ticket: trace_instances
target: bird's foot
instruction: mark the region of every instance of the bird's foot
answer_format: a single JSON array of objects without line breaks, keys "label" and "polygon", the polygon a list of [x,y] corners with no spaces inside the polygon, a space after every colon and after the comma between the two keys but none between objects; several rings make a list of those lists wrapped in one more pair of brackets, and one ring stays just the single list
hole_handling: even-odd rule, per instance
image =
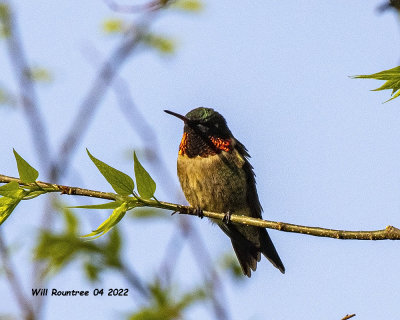
[{"label": "bird's foot", "polygon": [[229,224],[231,220],[231,217],[232,213],[229,209],[225,214],[222,220],[225,224]]},{"label": "bird's foot", "polygon": [[200,218],[202,219],[204,216],[203,210],[198,206],[194,209],[194,211],[193,212]]}]

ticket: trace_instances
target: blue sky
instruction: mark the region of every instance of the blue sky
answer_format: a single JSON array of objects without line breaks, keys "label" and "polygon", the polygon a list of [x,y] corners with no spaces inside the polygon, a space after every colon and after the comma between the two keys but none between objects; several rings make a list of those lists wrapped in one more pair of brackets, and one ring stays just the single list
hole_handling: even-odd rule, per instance
[{"label": "blue sky", "polygon": [[[257,177],[258,193],[267,219],[313,226],[358,230],[381,229],[388,225],[400,226],[400,125],[399,99],[383,104],[390,92],[369,92],[382,84],[372,80],[353,80],[348,76],[378,72],[398,65],[399,24],[394,13],[377,14],[376,8],[382,1],[342,1],[328,2],[311,0],[294,2],[260,1],[204,1],[204,11],[197,15],[174,13],[164,15],[153,27],[153,31],[174,37],[178,45],[175,56],[163,57],[155,52],[145,51],[133,56],[120,73],[127,81],[136,104],[152,126],[162,146],[157,151],[163,158],[174,181],[168,181],[144,161],[157,182],[158,199],[184,202],[181,194],[170,194],[167,184],[179,185],[175,173],[177,151],[183,125],[164,113],[163,108],[185,113],[197,106],[213,107],[225,116],[232,131],[249,149]],[[397,242],[343,241],[269,231],[286,267],[286,274],[282,275],[263,258],[252,278],[233,285],[227,276],[223,276],[229,309],[233,319],[340,319],[347,313],[357,313],[357,319],[393,319],[398,316],[399,278],[400,259]],[[88,50],[95,47],[102,60],[119,41],[101,32],[101,23],[106,19],[120,16],[110,11],[103,1],[82,2],[61,1],[53,2],[14,1],[24,43],[31,63],[48,68],[54,76],[54,82],[38,86],[40,105],[50,132],[52,149],[56,148],[74,119],[79,103],[89,89],[96,70]],[[111,189],[86,156],[85,147],[102,160],[128,173],[133,173],[133,161],[126,156],[127,150],[144,148],[142,141],[130,128],[111,90],[107,94],[73,160],[73,168],[61,183],[80,185],[99,190]],[[126,219],[122,222],[124,233],[129,235],[124,255],[143,276],[149,278],[156,271],[165,245],[174,229],[171,222],[149,223]],[[30,268],[24,266],[31,257],[32,240],[39,225],[42,203],[39,199],[21,204],[3,227],[8,240],[15,248],[15,261],[24,280],[29,279]],[[12,147],[38,168],[29,131],[21,111],[0,107],[1,127],[0,162],[2,174],[17,175],[12,152]],[[64,317],[109,319],[131,310],[131,298],[51,298],[47,300],[45,315],[51,320],[56,313]],[[204,220],[193,218],[215,262],[221,253],[231,250],[229,241],[220,230]],[[82,276],[77,262],[60,274],[48,286],[67,289],[93,288]],[[201,280],[187,245],[178,263],[175,277],[188,287]],[[0,41],[1,82],[11,88],[16,87],[5,50],[4,41]],[[0,313],[14,313],[18,309],[6,283],[2,280]],[[100,222],[80,210],[85,234]],[[118,287],[126,285],[111,273],[103,278],[103,287]],[[205,314],[203,308],[196,306],[186,318],[193,319]],[[30,293],[31,283],[25,281],[25,289]]]}]

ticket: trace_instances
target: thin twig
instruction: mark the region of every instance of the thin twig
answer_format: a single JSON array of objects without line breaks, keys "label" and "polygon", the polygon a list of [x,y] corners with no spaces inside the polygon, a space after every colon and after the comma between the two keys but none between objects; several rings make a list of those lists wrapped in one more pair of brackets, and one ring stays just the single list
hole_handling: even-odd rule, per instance
[{"label": "thin twig", "polygon": [[104,0],[104,1],[108,7],[112,10],[116,12],[123,13],[127,13],[131,14],[136,13],[142,13],[146,11],[151,11],[160,9],[165,6],[171,1],[167,0],[154,0],[144,4],[140,5],[122,5],[112,0]]},{"label": "thin twig", "polygon": [[3,265],[4,270],[12,291],[16,298],[21,308],[24,313],[24,319],[31,320],[35,319],[34,311],[31,305],[28,300],[23,293],[24,292],[22,286],[17,278],[15,273],[15,269],[10,259],[6,244],[3,238],[2,232],[0,232],[0,255]]},{"label": "thin twig", "polygon": [[79,108],[79,111],[69,131],[66,135],[59,151],[59,161],[53,165],[51,177],[55,176],[59,177],[65,174],[73,152],[82,139],[89,127],[89,123],[103,98],[106,92],[108,87],[123,64],[131,55],[133,50],[138,46],[143,36],[147,31],[149,24],[154,20],[155,14],[153,13],[152,17],[145,19],[143,23],[139,25],[132,25],[126,34],[122,42],[113,52],[100,69],[92,86]]},{"label": "thin twig", "polygon": [[8,21],[9,25],[7,26],[8,34],[6,40],[9,56],[19,88],[19,94],[22,106],[31,131],[31,136],[41,165],[43,169],[47,169],[46,165],[50,157],[50,152],[48,143],[46,126],[44,124],[37,101],[37,95],[35,89],[34,82],[32,79],[30,69],[25,53],[14,14],[10,4],[6,1],[2,0],[0,3],[4,3],[8,8]]},{"label": "thin twig", "polygon": [[347,320],[356,316],[356,314],[349,314],[351,315],[347,314],[346,316],[341,319],[342,320]]},{"label": "thin twig", "polygon": [[[239,215],[231,214],[230,223],[237,223],[288,232],[304,234],[314,236],[341,239],[368,240],[400,240],[400,229],[392,226],[388,226],[384,229],[380,230],[366,231],[350,231],[298,225],[282,222],[271,221]],[[113,193],[90,190],[77,187],[73,187],[37,181],[34,183],[25,183],[18,179],[0,174],[0,183],[7,183],[12,181],[16,181],[22,186],[30,187],[39,186],[48,192],[60,192],[63,194],[85,196],[110,200],[122,200],[121,196]],[[197,216],[198,214],[194,208],[186,206],[160,201],[141,199],[138,202],[136,198],[130,197],[123,200],[126,201],[130,199],[135,202],[136,207],[141,206],[159,208],[178,212],[184,214]],[[207,211],[203,211],[203,216],[217,220],[223,220],[226,213],[220,213]]]}]

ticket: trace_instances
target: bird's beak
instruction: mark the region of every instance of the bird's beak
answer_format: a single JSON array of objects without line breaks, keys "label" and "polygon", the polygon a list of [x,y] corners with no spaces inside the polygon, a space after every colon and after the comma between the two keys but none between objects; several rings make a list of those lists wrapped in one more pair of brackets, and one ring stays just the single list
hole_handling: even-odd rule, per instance
[{"label": "bird's beak", "polygon": [[176,117],[180,119],[186,123],[189,124],[190,120],[186,117],[182,115],[168,110],[164,110],[164,112],[165,112]]}]

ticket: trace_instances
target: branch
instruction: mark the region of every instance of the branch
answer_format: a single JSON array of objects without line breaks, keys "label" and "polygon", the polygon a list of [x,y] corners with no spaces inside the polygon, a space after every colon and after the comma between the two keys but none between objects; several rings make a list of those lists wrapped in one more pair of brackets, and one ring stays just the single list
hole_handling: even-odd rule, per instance
[{"label": "branch", "polygon": [[24,313],[24,319],[31,320],[35,319],[34,312],[32,306],[28,301],[28,300],[24,294],[23,288],[20,282],[15,273],[15,268],[12,264],[9,255],[2,233],[0,231],[0,256],[3,263],[3,267],[5,274],[8,279],[11,289]]},{"label": "branch", "polygon": [[[239,215],[231,214],[230,222],[248,225],[288,232],[304,234],[314,236],[341,239],[368,240],[400,240],[400,229],[388,225],[385,229],[369,231],[348,231],[298,225],[282,222],[271,221]],[[131,197],[123,196],[113,193],[97,191],[75,187],[61,185],[38,181],[34,183],[25,183],[16,178],[3,175],[0,175],[0,183],[8,183],[14,181],[18,182],[22,186],[34,188],[39,187],[46,192],[59,192],[63,194],[85,196],[109,200],[116,200],[131,201],[135,207],[151,207],[169,210],[183,214],[198,216],[195,209],[189,206],[179,205],[162,201],[148,200],[136,197]],[[207,211],[203,211],[203,216],[213,219],[220,220],[224,219],[225,214]]]},{"label": "branch", "polygon": [[349,314],[351,315],[347,314],[346,316],[341,319],[342,320],[347,320],[356,316],[356,314]]},{"label": "branch", "polygon": [[138,25],[132,24],[122,41],[103,64],[97,73],[96,78],[87,94],[80,105],[78,113],[75,118],[71,127],[65,137],[60,147],[58,161],[53,166],[52,171],[50,176],[57,178],[65,173],[74,151],[76,147],[81,141],[89,126],[90,121],[98,108],[110,84],[122,66],[131,55],[134,49],[140,44],[144,34],[146,34],[150,24],[153,22],[156,16],[154,13]]},{"label": "branch", "polygon": [[50,150],[47,135],[47,129],[44,123],[37,101],[37,95],[33,81],[30,75],[30,69],[19,31],[15,15],[8,1],[0,1],[0,4],[5,4],[8,8],[8,20],[3,22],[7,27],[8,33],[6,37],[6,41],[10,62],[19,87],[20,102],[26,115],[26,118],[30,127],[31,133],[37,154],[41,165],[45,168],[49,158],[50,158]]}]

